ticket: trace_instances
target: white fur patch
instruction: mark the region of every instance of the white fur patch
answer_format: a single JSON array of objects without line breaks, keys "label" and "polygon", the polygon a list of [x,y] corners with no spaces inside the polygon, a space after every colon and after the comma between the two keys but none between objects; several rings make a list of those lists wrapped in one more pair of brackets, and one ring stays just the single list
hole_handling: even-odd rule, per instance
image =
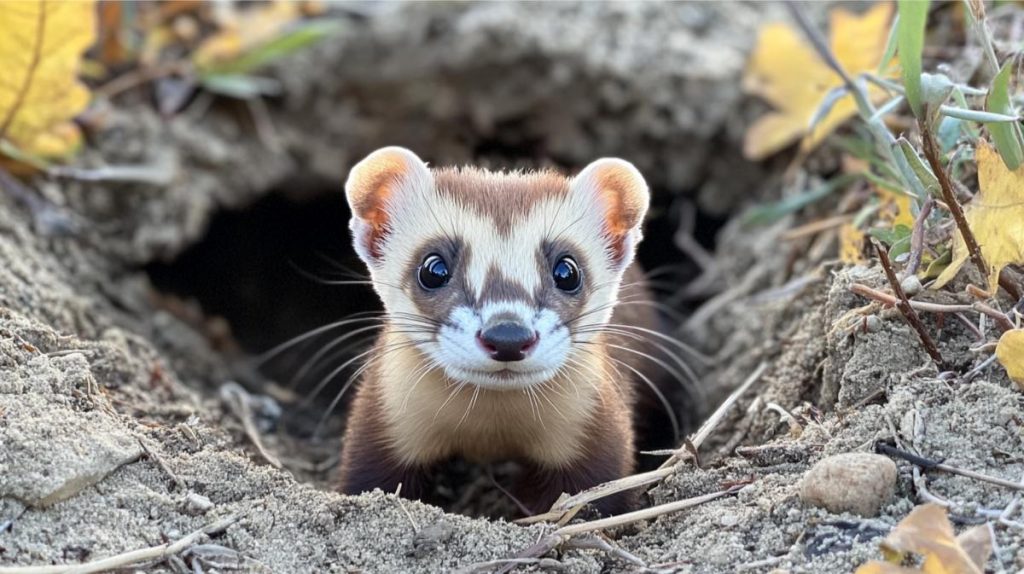
[{"label": "white fur patch", "polygon": [[[426,349],[430,356],[443,366],[447,376],[455,381],[471,383],[485,388],[500,389],[523,388],[543,383],[554,377],[564,365],[572,348],[568,329],[560,323],[557,314],[547,309],[532,313],[525,304],[502,302],[485,305],[479,313],[465,306],[455,309],[451,315],[449,323],[440,329],[436,344],[426,345]],[[523,361],[505,362],[493,360],[477,341],[477,335],[494,315],[507,313],[512,311],[521,323],[538,334],[538,342]]]}]

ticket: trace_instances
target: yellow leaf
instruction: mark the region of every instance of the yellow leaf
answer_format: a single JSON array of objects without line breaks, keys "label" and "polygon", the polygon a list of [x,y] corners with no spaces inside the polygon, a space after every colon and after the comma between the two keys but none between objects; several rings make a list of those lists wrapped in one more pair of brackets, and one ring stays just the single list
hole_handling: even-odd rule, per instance
[{"label": "yellow leaf", "polygon": [[233,59],[273,39],[281,33],[283,29],[301,16],[301,4],[290,1],[276,1],[243,12],[227,22],[221,30],[201,44],[193,55],[193,60],[199,69],[208,69],[216,65]]},{"label": "yellow leaf", "polygon": [[1015,329],[1006,332],[1001,336],[996,349],[996,357],[1006,370],[1010,378],[1024,389],[1024,329]]},{"label": "yellow leaf", "polygon": [[66,156],[76,149],[80,141],[78,129],[70,120],[88,105],[91,93],[76,79],[82,53],[95,42],[96,20],[94,2],[38,0],[30,2],[0,1],[0,62],[4,63],[0,78],[0,138],[6,139],[19,149],[29,154],[46,157]]},{"label": "yellow leaf", "polygon": [[865,262],[862,250],[864,243],[864,232],[858,229],[851,223],[847,223],[841,227],[839,231],[840,249],[840,259],[843,263],[856,264]]},{"label": "yellow leaf", "polygon": [[[983,566],[991,550],[991,540],[986,544],[982,539],[982,533],[972,530],[963,533],[960,537],[956,537],[945,509],[938,505],[929,503],[917,507],[905,518],[896,527],[882,543],[882,548],[899,555],[910,553],[920,554],[925,557],[921,572],[929,574],[982,574],[984,570]],[[873,570],[877,572],[896,572],[896,570]]]},{"label": "yellow leaf", "polygon": [[[785,24],[777,23],[763,27],[743,79],[744,90],[765,99],[778,110],[760,117],[747,131],[744,144],[744,155],[751,160],[763,159],[803,136],[803,149],[811,150],[840,125],[856,113],[856,105],[851,95],[847,95],[837,101],[827,115],[818,122],[812,133],[807,133],[810,121],[829,91],[843,84],[842,79],[828,67],[794,29]],[[884,2],[875,6],[862,15],[856,15],[839,8],[830,12],[831,49],[836,58],[850,76],[877,69],[885,51],[893,9],[891,3]],[[869,97],[876,101],[884,97],[884,92],[872,84],[869,88]]]},{"label": "yellow leaf", "polygon": [[[1013,171],[1008,170],[992,146],[983,140],[979,140],[976,154],[980,192],[965,208],[965,217],[981,249],[982,254],[989,268],[988,291],[994,294],[998,286],[999,274],[1004,267],[1011,264],[1024,264],[1024,164]],[[954,237],[952,262],[935,282],[935,288],[940,288],[953,279],[970,255],[962,236],[958,231]]]}]

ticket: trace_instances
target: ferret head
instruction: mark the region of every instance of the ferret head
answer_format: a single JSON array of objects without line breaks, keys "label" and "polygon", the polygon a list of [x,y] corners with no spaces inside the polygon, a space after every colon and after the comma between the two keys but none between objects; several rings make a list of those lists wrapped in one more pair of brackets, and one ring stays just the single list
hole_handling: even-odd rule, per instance
[{"label": "ferret head", "polygon": [[404,335],[453,381],[500,389],[522,388],[544,382],[573,367],[573,359],[610,319],[623,273],[632,260],[650,198],[645,181],[633,165],[621,159],[599,159],[571,179],[552,172],[499,173],[471,168],[430,170],[415,154],[403,148],[391,147],[375,151],[352,169],[345,190],[352,214],[351,227],[356,251],[366,263],[393,330]]}]

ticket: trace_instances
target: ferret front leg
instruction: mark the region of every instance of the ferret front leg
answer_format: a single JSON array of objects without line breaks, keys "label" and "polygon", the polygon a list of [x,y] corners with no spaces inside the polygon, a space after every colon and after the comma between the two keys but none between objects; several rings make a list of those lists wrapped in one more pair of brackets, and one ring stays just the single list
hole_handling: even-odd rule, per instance
[{"label": "ferret front leg", "polygon": [[341,466],[337,481],[337,489],[346,494],[357,494],[378,488],[393,494],[401,483],[401,495],[406,498],[419,500],[423,495],[427,468],[423,466],[403,464],[395,454],[386,436],[379,409],[379,401],[370,393],[361,389],[348,415],[347,426],[342,449]]},{"label": "ferret front leg", "polygon": [[[529,463],[516,491],[519,498],[529,511],[535,514],[547,512],[562,493],[571,495],[603,483],[626,475],[628,471],[598,461],[590,460],[576,465],[559,468],[550,468],[537,464]],[[607,516],[629,511],[633,508],[635,497],[627,491],[599,499],[592,504],[600,514]]]},{"label": "ferret front leg", "polygon": [[[583,442],[578,447],[580,457],[567,463],[553,464],[540,461],[526,461],[526,470],[517,490],[520,499],[529,510],[535,513],[545,513],[563,492],[571,495],[606,482],[624,477],[633,472],[635,456],[632,431],[628,417],[599,414],[590,423]],[[635,494],[627,491],[596,500],[593,505],[602,515],[610,515],[628,511],[635,507]]]}]

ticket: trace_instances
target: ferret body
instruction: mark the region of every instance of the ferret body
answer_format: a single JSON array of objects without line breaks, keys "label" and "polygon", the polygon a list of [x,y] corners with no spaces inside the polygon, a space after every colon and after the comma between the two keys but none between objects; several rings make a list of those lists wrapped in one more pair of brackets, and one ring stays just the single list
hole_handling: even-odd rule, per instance
[{"label": "ferret body", "polygon": [[[349,412],[338,487],[348,494],[380,488],[392,492],[401,484],[403,496],[420,497],[425,473],[433,465],[458,455],[472,461],[517,460],[526,468],[517,496],[534,512],[544,512],[563,493],[572,493],[629,474],[634,466],[634,405],[638,380],[646,367],[628,347],[637,345],[635,333],[654,328],[655,316],[648,305],[617,305],[625,288],[635,297],[646,298],[642,277],[632,260],[650,197],[644,179],[630,163],[615,159],[597,160],[572,179],[551,172],[499,173],[471,168],[430,170],[412,151],[384,147],[354,166],[346,185],[355,248],[370,270],[372,284],[385,305],[385,321]],[[610,513],[627,509],[630,500],[621,494],[598,501],[599,511]]]}]

